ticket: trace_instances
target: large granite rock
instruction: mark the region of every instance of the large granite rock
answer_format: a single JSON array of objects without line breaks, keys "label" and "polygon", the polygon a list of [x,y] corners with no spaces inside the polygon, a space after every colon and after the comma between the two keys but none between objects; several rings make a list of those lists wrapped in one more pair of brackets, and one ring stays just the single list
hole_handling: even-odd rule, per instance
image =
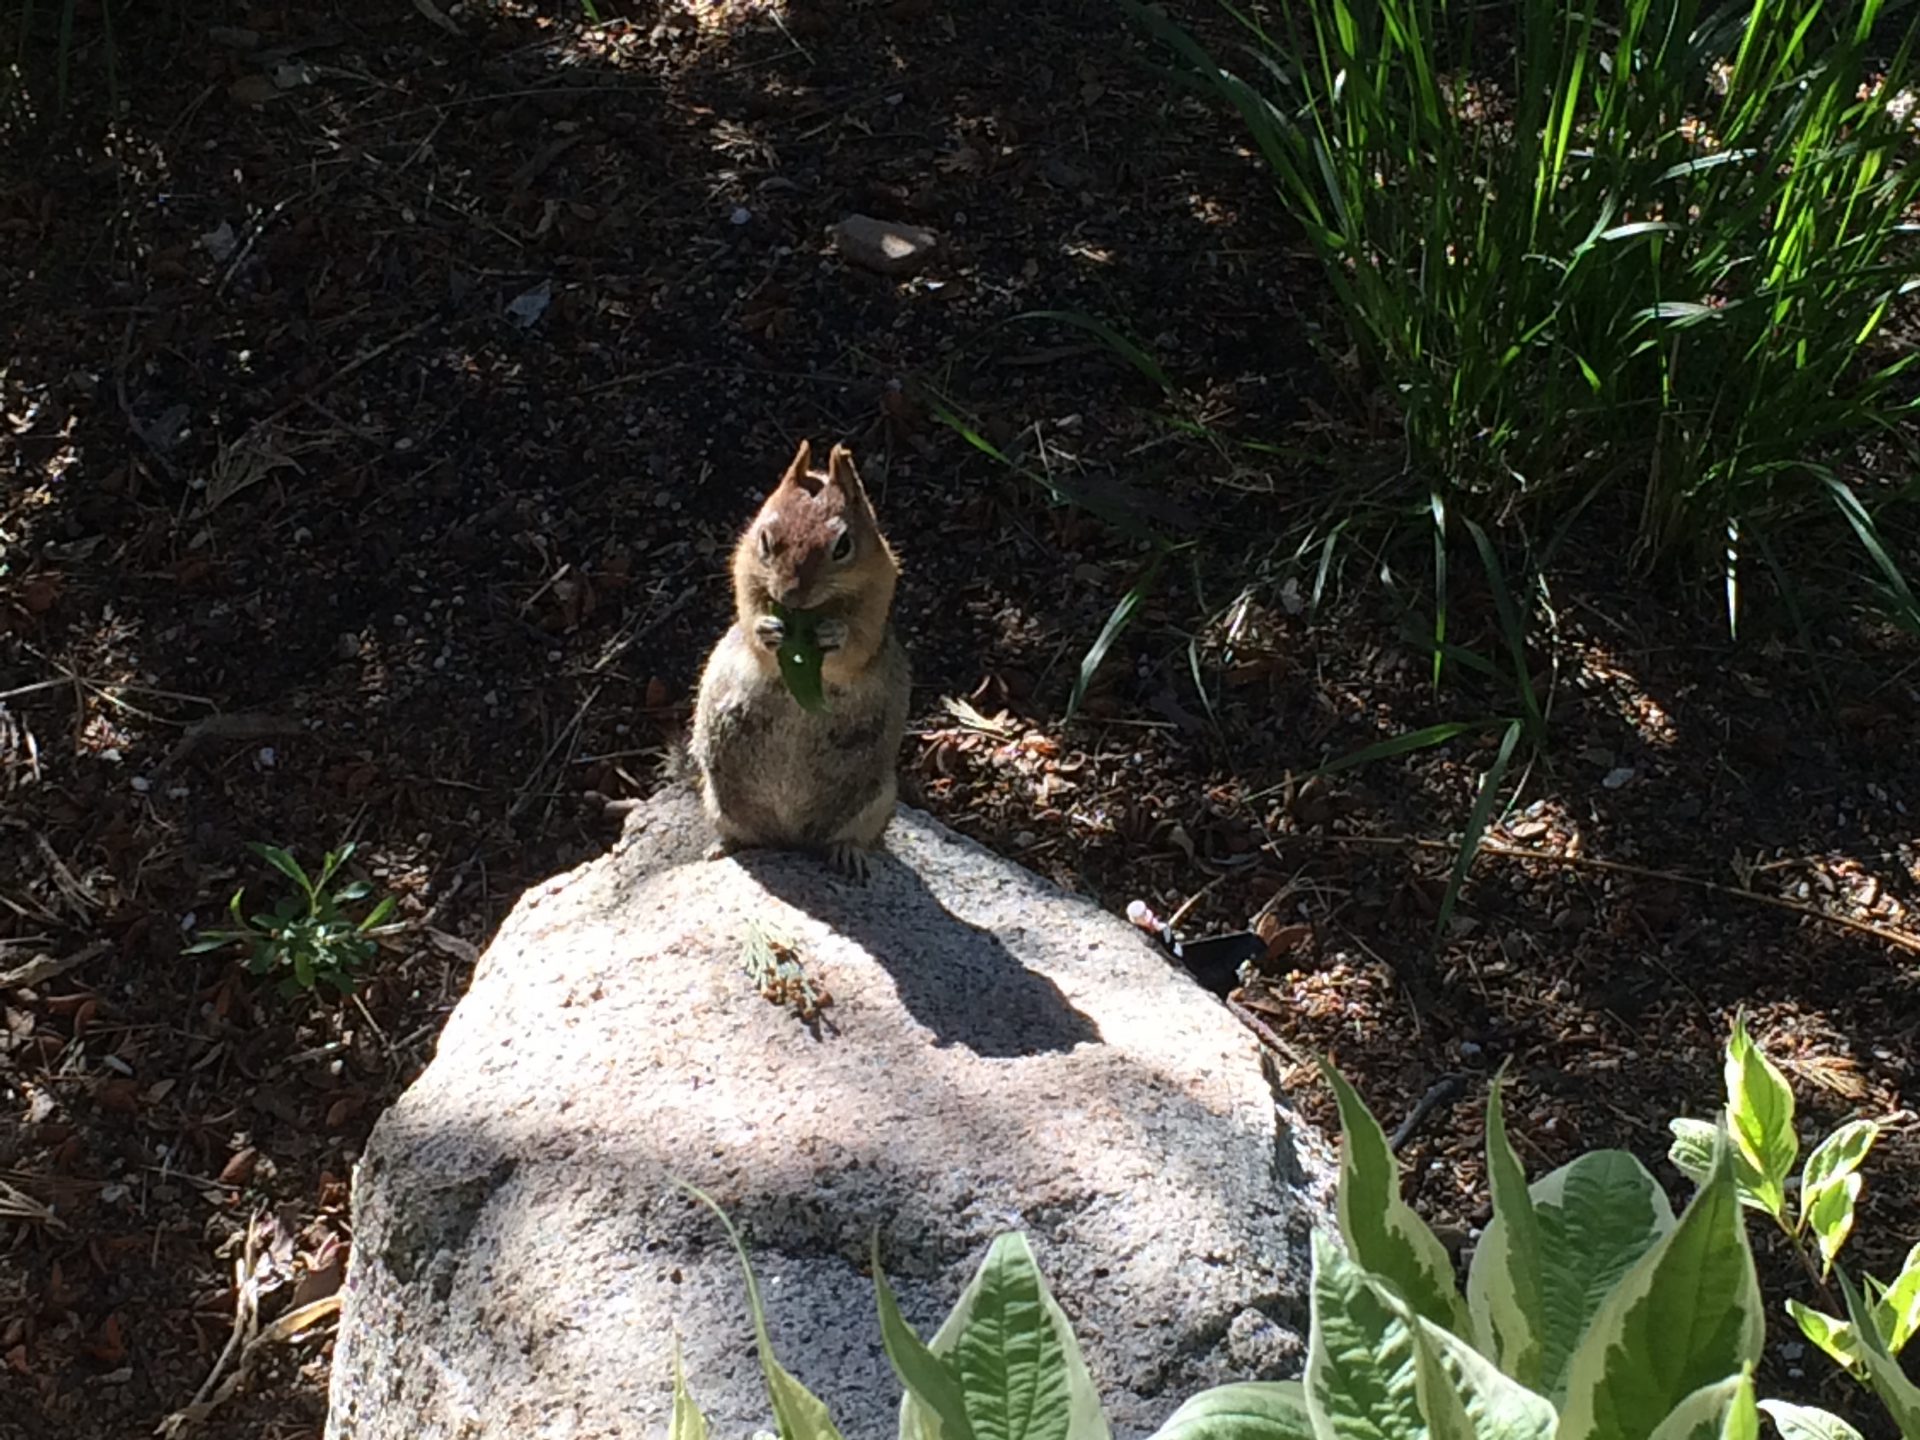
[{"label": "large granite rock", "polygon": [[[804,856],[767,853],[700,862],[706,835],[691,797],[675,789],[633,814],[615,851],[525,896],[482,959],[427,1071],[376,1127],[354,1181],[356,1237],[333,1373],[328,1440],[460,1440],[665,1436],[673,1334],[680,1334],[690,1386],[722,1437],[769,1426],[737,1264],[713,1219],[670,1185],[676,1175],[714,1194],[747,1236],[783,1362],[827,1402],[849,1440],[892,1435],[899,1392],[882,1354],[865,1261],[874,1229],[908,1319],[930,1336],[998,1232],[1023,1229],[1079,1335],[1120,1440],[1149,1432],[1190,1392],[1214,1382],[1297,1373],[1306,1325],[1307,1232],[1328,1217],[1332,1154],[1268,1085],[1253,1037],[1129,926],[904,808],[864,888]],[[743,966],[743,942],[752,922],[784,933],[833,1002],[813,1024],[762,994]]]}]

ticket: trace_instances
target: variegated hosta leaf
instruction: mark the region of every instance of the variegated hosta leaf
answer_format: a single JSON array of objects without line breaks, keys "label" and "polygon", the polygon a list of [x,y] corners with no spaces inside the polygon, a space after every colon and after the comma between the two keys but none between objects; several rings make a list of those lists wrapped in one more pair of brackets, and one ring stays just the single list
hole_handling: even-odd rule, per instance
[{"label": "variegated hosta leaf", "polygon": [[1559,1419],[1551,1402],[1503,1373],[1494,1363],[1467,1342],[1406,1309],[1402,1317],[1411,1323],[1415,1348],[1417,1388],[1432,1440],[1552,1440]]},{"label": "variegated hosta leaf", "polygon": [[1468,1269],[1467,1300],[1474,1323],[1476,1344],[1508,1375],[1530,1388],[1540,1386],[1545,1331],[1540,1226],[1523,1168],[1506,1136],[1501,1077],[1496,1075],[1488,1098],[1486,1147],[1495,1223],[1483,1232]]},{"label": "variegated hosta leaf", "polygon": [[1340,1229],[1357,1262],[1373,1275],[1395,1287],[1417,1313],[1463,1337],[1471,1335],[1471,1323],[1454,1278],[1451,1257],[1429,1227],[1400,1197],[1397,1163],[1381,1127],[1347,1081],[1323,1061],[1320,1068],[1337,1097],[1342,1127],[1341,1166],[1336,1195]]},{"label": "variegated hosta leaf", "polygon": [[1311,1325],[1304,1383],[1309,1415],[1316,1435],[1329,1440],[1426,1440],[1427,1429],[1419,1408],[1416,1366],[1411,1328],[1386,1292],[1318,1228],[1313,1235],[1313,1277],[1311,1287]]},{"label": "variegated hosta leaf", "polygon": [[1751,1374],[1744,1371],[1698,1389],[1686,1396],[1657,1426],[1649,1440],[1758,1440],[1759,1420]]},{"label": "variegated hosta leaf", "polygon": [[1766,1413],[1773,1422],[1783,1440],[1863,1440],[1859,1432],[1846,1421],[1827,1411],[1813,1407],[1802,1406],[1775,1399],[1758,1401],[1758,1408]]},{"label": "variegated hosta leaf", "polygon": [[[1537,1180],[1529,1189],[1540,1231],[1540,1362],[1538,1389],[1559,1405],[1566,1392],[1567,1373],[1576,1346],[1609,1293],[1637,1262],[1676,1225],[1666,1194],[1634,1156],[1624,1151],[1602,1150],[1587,1154]],[[1480,1243],[1502,1243],[1496,1233],[1504,1224],[1498,1213]]]},{"label": "variegated hosta leaf", "polygon": [[[966,1290],[926,1348],[949,1363],[960,1382],[976,1440],[1108,1440],[1108,1428],[1089,1374],[1069,1323],[1048,1289],[1024,1235],[1009,1233],[997,1237]],[[942,1427],[933,1409],[909,1393],[903,1400],[900,1435],[938,1440]]]},{"label": "variegated hosta leaf", "polygon": [[1341,1440],[1552,1440],[1557,1417],[1549,1401],[1509,1378],[1465,1340],[1417,1314],[1398,1290],[1364,1271],[1322,1233],[1316,1232],[1312,1328],[1306,1382],[1308,1410],[1317,1436]]},{"label": "variegated hosta leaf", "polygon": [[1302,1382],[1298,1381],[1231,1383],[1198,1393],[1180,1406],[1151,1440],[1316,1440]]},{"label": "variegated hosta leaf", "polygon": [[1785,1215],[1785,1184],[1798,1153],[1798,1138],[1794,1128],[1794,1099],[1784,1076],[1751,1040],[1743,1021],[1736,1017],[1725,1063],[1729,1128],[1738,1160],[1745,1163],[1740,1173],[1767,1212],[1782,1220]]},{"label": "variegated hosta leaf", "polygon": [[1645,1440],[1678,1404],[1696,1390],[1741,1370],[1759,1359],[1764,1333],[1760,1291],[1733,1181],[1731,1147],[1723,1142],[1717,1149],[1713,1170],[1673,1230],[1646,1252],[1606,1298],[1578,1346],[1569,1367],[1558,1440]]},{"label": "variegated hosta leaf", "polygon": [[[1709,1122],[1686,1118],[1677,1118],[1668,1123],[1675,1138],[1668,1152],[1669,1158],[1696,1186],[1704,1183],[1710,1170],[1717,1127]],[[1758,1206],[1758,1198],[1751,1202]]]}]

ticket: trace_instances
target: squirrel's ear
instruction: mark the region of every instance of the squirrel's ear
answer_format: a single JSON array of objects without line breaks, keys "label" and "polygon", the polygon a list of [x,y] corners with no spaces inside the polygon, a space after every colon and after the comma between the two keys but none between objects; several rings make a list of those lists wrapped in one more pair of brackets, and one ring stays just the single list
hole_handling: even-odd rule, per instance
[{"label": "squirrel's ear", "polygon": [[851,451],[844,444],[835,444],[830,453],[828,472],[830,479],[850,497],[865,504],[867,499],[863,484],[856,469]]},{"label": "squirrel's ear", "polygon": [[810,441],[802,438],[792,461],[781,479],[780,487],[801,485],[805,480],[809,472],[811,451]]}]

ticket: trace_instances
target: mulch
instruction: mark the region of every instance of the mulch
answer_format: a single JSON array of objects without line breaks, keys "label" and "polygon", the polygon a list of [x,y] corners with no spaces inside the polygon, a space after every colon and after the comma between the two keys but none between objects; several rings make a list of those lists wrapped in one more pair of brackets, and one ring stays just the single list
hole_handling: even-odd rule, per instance
[{"label": "mulch", "polygon": [[[0,977],[0,1077],[0,1436],[144,1433],[197,1398],[238,1328],[281,1326],[195,1435],[317,1436],[353,1161],[374,1119],[421,1068],[486,939],[523,889],[602,851],[612,835],[596,797],[647,793],[724,616],[726,551],[801,436],[851,443],[906,567],[897,613],[916,662],[914,733],[902,761],[911,796],[955,828],[1116,911],[1139,898],[1195,936],[1260,923],[1270,955],[1239,999],[1273,1034],[1308,1113],[1333,1123],[1304,1057],[1329,1053],[1393,1129],[1446,1077],[1461,1077],[1402,1149],[1409,1198],[1456,1240],[1487,1218],[1479,1125],[1488,1075],[1510,1062],[1509,1127],[1534,1175],[1594,1146],[1630,1149],[1685,1198],[1665,1154],[1669,1118],[1713,1113],[1726,1026],[1738,1006],[1794,1083],[1810,1128],[1865,1114],[1889,1123],[1868,1164],[1854,1263],[1887,1276],[1920,1232],[1920,1129],[1911,1110],[1920,1015],[1915,645],[1834,602],[1791,624],[1762,608],[1735,645],[1702,597],[1626,576],[1601,542],[1554,575],[1536,675],[1553,730],[1447,926],[1436,926],[1458,835],[1500,735],[1492,726],[1398,759],[1303,780],[1329,759],[1421,726],[1507,712],[1512,696],[1469,671],[1433,683],[1400,550],[1346,546],[1324,580],[1294,537],[1340,480],[1329,466],[1244,449],[1363,456],[1386,428],[1333,345],[1325,289],[1231,128],[1163,84],[1106,8],[1052,2],[601,5],[598,27],[563,7],[178,5],[116,15],[120,112],[108,125],[100,46],[80,51],[67,118],[12,109],[0,173],[5,488],[0,491]],[[347,1001],[288,999],[228,956],[181,954],[237,888],[277,893],[246,841],[282,843],[307,863],[352,838],[355,865],[407,921]],[[1889,1432],[1778,1309],[1805,1281],[1755,1222],[1771,1316],[1765,1387]],[[940,249],[903,282],[847,266],[827,230],[855,211],[932,228]],[[1171,393],[1077,326],[1033,311],[1095,315],[1134,336],[1167,372]],[[1486,594],[1457,581],[1455,643],[1503,655]],[[1138,609],[1064,720],[1088,648],[1137,584]]]}]

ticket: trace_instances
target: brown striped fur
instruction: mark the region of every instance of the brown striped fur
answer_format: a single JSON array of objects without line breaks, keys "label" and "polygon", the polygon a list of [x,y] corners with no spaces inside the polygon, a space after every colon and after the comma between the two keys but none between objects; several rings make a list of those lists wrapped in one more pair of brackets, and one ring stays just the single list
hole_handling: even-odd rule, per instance
[{"label": "brown striped fur", "polygon": [[[720,837],[716,853],[751,846],[823,850],[839,867],[864,875],[867,851],[877,844],[894,811],[898,749],[904,732],[910,682],[907,658],[890,624],[890,610],[899,571],[848,450],[836,444],[824,472],[810,466],[811,446],[803,440],[791,464],[737,544],[732,563],[736,620],[715,647],[702,675],[690,746],[705,808]],[[819,614],[826,713],[808,712],[789,693],[775,657],[782,629],[774,603]]]}]

